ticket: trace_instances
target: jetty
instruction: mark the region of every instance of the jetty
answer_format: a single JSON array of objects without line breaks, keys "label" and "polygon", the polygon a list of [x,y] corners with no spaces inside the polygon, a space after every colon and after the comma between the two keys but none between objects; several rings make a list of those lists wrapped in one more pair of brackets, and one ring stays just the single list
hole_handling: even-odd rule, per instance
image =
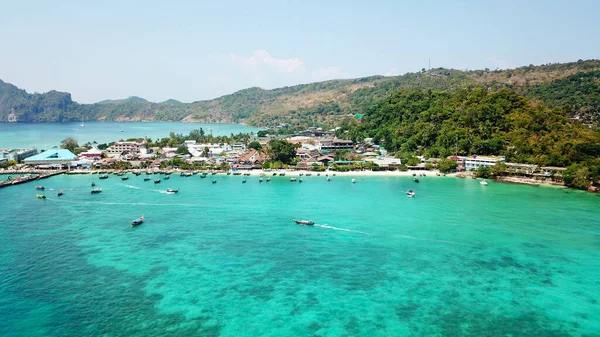
[{"label": "jetty", "polygon": [[13,178],[9,176],[10,179],[4,180],[0,180],[0,188],[21,184],[37,180],[45,179],[57,175],[62,174],[66,172],[65,170],[59,170],[57,171],[53,171],[41,173],[26,171],[5,171],[1,173],[6,174],[27,174],[27,176],[16,176]]}]

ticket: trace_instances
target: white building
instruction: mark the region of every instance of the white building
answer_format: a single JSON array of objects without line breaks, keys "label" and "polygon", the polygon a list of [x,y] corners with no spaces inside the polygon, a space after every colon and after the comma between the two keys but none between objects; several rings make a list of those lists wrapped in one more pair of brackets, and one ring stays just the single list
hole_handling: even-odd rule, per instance
[{"label": "white building", "polygon": [[141,152],[146,153],[145,149],[142,142],[133,142],[121,141],[115,143],[105,150],[109,157],[118,157],[125,153],[134,154],[140,154]]},{"label": "white building", "polygon": [[328,150],[332,151],[339,150],[346,150],[344,149],[350,150],[354,148],[353,142],[350,140],[346,140],[334,138],[330,139],[320,140],[318,144],[319,150]]},{"label": "white building", "polygon": [[246,150],[246,146],[245,144],[241,142],[237,142],[232,145],[232,150],[235,151],[242,151],[242,152]]},{"label": "white building", "polygon": [[471,171],[475,170],[481,166],[494,166],[496,163],[505,161],[505,157],[501,156],[496,157],[488,156],[474,156],[470,157],[458,157],[464,161],[466,171]]},{"label": "white building", "polygon": [[377,158],[366,158],[363,160],[370,162],[372,162],[380,167],[396,167],[401,166],[401,160],[397,158],[379,157]]}]

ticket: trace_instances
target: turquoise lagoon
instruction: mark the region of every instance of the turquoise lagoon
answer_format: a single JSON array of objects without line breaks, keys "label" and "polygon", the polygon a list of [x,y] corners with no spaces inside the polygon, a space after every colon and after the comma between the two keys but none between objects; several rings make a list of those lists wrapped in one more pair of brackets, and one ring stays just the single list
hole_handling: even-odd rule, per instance
[{"label": "turquoise lagoon", "polygon": [[106,143],[122,139],[147,137],[153,139],[167,137],[170,132],[188,134],[191,130],[202,128],[207,135],[211,133],[216,136],[221,135],[256,132],[260,129],[237,124],[219,124],[171,122],[86,122],[84,127],[80,127],[80,123],[0,123],[0,148],[18,148],[35,147],[42,149],[60,145],[60,141],[68,137],[73,137],[81,144],[88,142]]},{"label": "turquoise lagoon", "polygon": [[[122,182],[116,175],[96,183],[105,190],[97,196],[89,193],[92,176],[58,176],[42,181],[48,200],[38,200],[32,183],[0,189],[0,336],[552,336],[600,336],[600,226],[597,195],[562,189],[492,183],[486,187],[471,179],[424,177],[418,185],[409,178],[357,178],[356,184],[350,183],[351,177],[335,177],[328,184],[323,176],[304,177],[304,183],[291,183],[284,177],[274,177],[268,184],[250,176],[244,185],[240,176],[174,177],[159,184],[143,181],[143,175]],[[292,218],[313,219],[318,225],[310,227],[294,225]],[[131,221],[144,213],[146,222],[135,229],[130,226]],[[167,187],[182,188],[178,195],[165,194]],[[414,187],[417,197],[406,198],[404,191]],[[61,199],[54,195],[59,188],[66,193]]]}]

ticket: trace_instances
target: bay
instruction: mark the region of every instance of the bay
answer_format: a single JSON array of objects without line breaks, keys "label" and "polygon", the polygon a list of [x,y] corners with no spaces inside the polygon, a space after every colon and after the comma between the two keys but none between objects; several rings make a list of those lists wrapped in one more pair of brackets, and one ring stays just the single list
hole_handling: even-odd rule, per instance
[{"label": "bay", "polygon": [[[271,182],[258,183],[258,178],[232,176],[174,177],[159,184],[143,182],[144,174],[122,182],[116,175],[100,182],[93,176],[58,176],[42,181],[48,200],[36,200],[33,183],[0,189],[0,336],[467,336],[597,336],[600,329],[600,223],[598,216],[599,196],[560,188],[519,186],[492,182],[484,188],[476,180],[425,176],[417,186],[409,177],[357,177],[353,185],[348,177],[334,177],[328,184],[323,176],[304,177],[304,183],[289,183],[289,177],[273,177]],[[294,225],[292,218],[315,220],[315,227]],[[91,180],[104,189],[100,195],[89,194]],[[146,222],[133,229],[130,222],[144,213]],[[182,188],[178,195],[165,194],[167,187]],[[402,192],[413,187],[418,195],[410,199]],[[66,194],[59,198],[54,193],[61,188]]]},{"label": "bay", "polygon": [[191,130],[202,128],[206,134],[221,135],[256,132],[260,129],[237,124],[197,123],[167,122],[85,122],[85,126],[81,128],[80,123],[0,123],[0,148],[17,148],[36,147],[40,150],[60,145],[61,140],[71,136],[81,144],[95,141],[99,143],[106,143],[122,139],[147,137],[153,139],[168,137],[170,132],[188,134]]}]

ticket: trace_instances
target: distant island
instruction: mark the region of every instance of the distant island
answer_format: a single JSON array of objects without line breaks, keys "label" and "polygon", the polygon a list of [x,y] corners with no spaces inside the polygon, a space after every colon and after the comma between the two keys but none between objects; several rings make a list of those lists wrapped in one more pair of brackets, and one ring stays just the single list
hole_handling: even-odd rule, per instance
[{"label": "distant island", "polygon": [[570,117],[589,124],[598,122],[600,107],[600,60],[580,61],[562,64],[532,65],[506,70],[481,70],[463,71],[443,68],[429,69],[394,77],[374,76],[354,79],[326,81],[268,90],[251,88],[210,100],[187,103],[171,100],[155,103],[136,96],[117,100],[106,100],[93,104],[80,104],[72,100],[70,93],[51,91],[41,94],[32,94],[0,80],[0,122],[68,122],[85,120],[110,121],[182,121],[240,123],[256,126],[272,127],[287,125],[302,127],[315,126],[328,128],[334,127],[348,117],[363,114],[376,106],[377,102],[397,92],[418,89],[440,92],[453,92],[458,90],[479,88],[492,92],[508,89],[526,98],[554,109],[563,109]]}]

